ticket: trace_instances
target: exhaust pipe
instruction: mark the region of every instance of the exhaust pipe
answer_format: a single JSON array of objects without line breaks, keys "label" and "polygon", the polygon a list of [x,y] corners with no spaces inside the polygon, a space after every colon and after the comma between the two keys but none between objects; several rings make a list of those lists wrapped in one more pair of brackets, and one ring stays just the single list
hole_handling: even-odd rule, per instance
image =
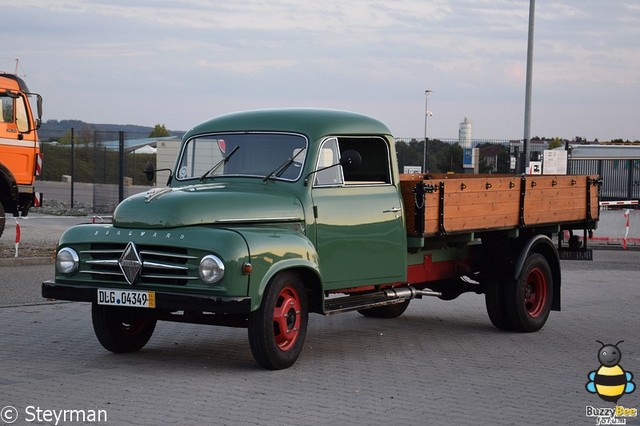
[{"label": "exhaust pipe", "polygon": [[426,290],[420,290],[415,288],[411,286],[406,287],[386,289],[385,294],[389,297],[396,297],[404,299],[408,299],[421,298],[424,296],[429,296],[438,297],[442,296],[442,293]]}]

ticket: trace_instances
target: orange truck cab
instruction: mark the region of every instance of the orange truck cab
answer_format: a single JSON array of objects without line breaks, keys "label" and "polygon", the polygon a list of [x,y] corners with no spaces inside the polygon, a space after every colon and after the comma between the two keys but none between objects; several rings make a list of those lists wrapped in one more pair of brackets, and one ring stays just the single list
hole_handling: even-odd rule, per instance
[{"label": "orange truck cab", "polygon": [[[0,235],[2,235],[5,225],[5,213],[10,213],[14,216],[26,216],[30,208],[38,203],[38,198],[34,189],[35,177],[40,174],[42,159],[36,130],[40,127],[42,111],[42,97],[36,93],[31,93],[22,79],[16,75],[0,72],[0,102],[1,106],[0,117]],[[31,106],[35,100],[35,109]],[[37,117],[33,116],[36,108]]]}]

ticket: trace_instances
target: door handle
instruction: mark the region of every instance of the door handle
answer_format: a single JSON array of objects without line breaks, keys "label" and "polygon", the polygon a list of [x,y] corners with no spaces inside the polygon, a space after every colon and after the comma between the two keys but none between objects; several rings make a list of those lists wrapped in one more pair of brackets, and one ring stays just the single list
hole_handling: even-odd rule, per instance
[{"label": "door handle", "polygon": [[392,208],[385,210],[383,210],[383,213],[394,213],[402,211],[400,207],[392,207]]}]

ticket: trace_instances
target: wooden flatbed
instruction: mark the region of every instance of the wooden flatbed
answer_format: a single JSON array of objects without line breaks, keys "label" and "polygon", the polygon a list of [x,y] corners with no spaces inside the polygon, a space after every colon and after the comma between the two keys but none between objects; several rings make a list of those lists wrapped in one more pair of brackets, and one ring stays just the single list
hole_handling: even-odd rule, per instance
[{"label": "wooden flatbed", "polygon": [[495,230],[535,227],[546,225],[561,225],[567,228],[594,228],[599,214],[598,197],[599,181],[597,176],[583,175],[485,175],[403,174],[400,181],[403,200],[406,211],[407,231],[409,236],[424,237]]}]

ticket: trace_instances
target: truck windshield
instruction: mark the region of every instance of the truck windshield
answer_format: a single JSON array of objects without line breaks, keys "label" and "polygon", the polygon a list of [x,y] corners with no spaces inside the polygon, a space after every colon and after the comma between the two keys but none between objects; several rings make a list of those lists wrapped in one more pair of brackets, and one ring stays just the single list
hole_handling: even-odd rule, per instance
[{"label": "truck windshield", "polygon": [[[245,133],[241,134],[221,134],[200,136],[188,140],[183,147],[178,165],[177,174],[177,180],[185,180],[197,178],[213,178],[221,176],[248,177],[258,177],[263,178],[294,158],[287,167],[271,178],[281,180],[294,181],[300,177],[306,154],[307,141],[304,136],[292,134],[264,133]],[[226,156],[228,161],[222,163],[209,173],[213,166],[222,161]],[[234,151],[233,155],[227,156]]]}]

